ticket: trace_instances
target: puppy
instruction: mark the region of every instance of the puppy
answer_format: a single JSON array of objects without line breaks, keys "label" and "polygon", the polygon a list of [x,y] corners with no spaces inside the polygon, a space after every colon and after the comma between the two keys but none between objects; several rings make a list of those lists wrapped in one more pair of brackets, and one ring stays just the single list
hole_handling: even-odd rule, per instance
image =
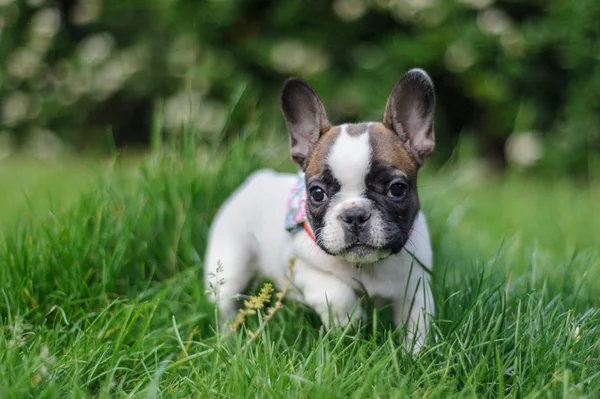
[{"label": "puppy", "polygon": [[[359,298],[367,294],[379,304],[392,304],[395,325],[406,327],[405,347],[418,350],[422,345],[429,326],[428,316],[435,312],[430,286],[432,252],[426,220],[421,212],[417,186],[417,174],[424,160],[434,150],[434,121],[435,95],[432,81],[422,69],[412,69],[399,80],[388,98],[382,122],[332,125],[318,96],[308,84],[294,77],[286,81],[282,89],[281,104],[289,135],[291,157],[301,168],[299,175],[282,174],[269,170],[254,172],[221,207],[211,227],[205,263],[205,285],[225,320],[235,317],[239,303],[238,294],[243,292],[256,275],[268,277],[281,289],[291,280],[290,296],[307,304],[316,310],[326,328],[346,324],[361,317]],[[296,261],[291,275],[288,266],[293,257]]]}]

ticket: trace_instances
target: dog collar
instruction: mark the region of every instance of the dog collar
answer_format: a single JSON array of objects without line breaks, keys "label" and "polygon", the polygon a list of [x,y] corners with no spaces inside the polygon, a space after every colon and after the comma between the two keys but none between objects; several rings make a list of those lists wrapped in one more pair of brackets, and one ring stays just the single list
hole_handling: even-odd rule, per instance
[{"label": "dog collar", "polygon": [[312,230],[308,223],[308,221],[304,221],[303,226],[304,229],[307,234],[311,239],[312,241],[316,243],[316,239]]},{"label": "dog collar", "polygon": [[290,193],[290,197],[288,200],[288,208],[285,223],[285,229],[292,233],[304,229],[313,240],[314,241],[314,235],[308,223],[306,215],[306,203],[307,197],[304,174],[300,172],[296,183],[293,187]]},{"label": "dog collar", "polygon": [[[314,243],[316,243],[315,236],[308,222],[306,214],[306,204],[307,196],[304,173],[300,172],[296,183],[292,188],[288,202],[288,209],[285,222],[285,228],[288,232],[292,233],[304,230]],[[409,237],[412,236],[414,229],[414,225],[410,228]]]}]

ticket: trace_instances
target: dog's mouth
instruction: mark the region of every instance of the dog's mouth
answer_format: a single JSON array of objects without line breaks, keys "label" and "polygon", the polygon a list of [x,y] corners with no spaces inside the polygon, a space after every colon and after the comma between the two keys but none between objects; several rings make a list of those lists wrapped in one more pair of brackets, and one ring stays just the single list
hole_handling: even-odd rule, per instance
[{"label": "dog's mouth", "polygon": [[343,250],[344,251],[371,251],[380,249],[374,246],[360,241],[357,241],[353,243],[346,246]]},{"label": "dog's mouth", "polygon": [[365,264],[374,263],[390,255],[391,251],[358,241],[347,246],[339,252],[338,256],[353,263],[360,264]]}]

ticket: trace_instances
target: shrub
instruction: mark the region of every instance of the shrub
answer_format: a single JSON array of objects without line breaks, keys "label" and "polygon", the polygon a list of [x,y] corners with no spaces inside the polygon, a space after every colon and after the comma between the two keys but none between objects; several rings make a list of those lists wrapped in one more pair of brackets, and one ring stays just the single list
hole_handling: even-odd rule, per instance
[{"label": "shrub", "polygon": [[[0,5],[3,29],[0,55],[8,61],[0,67],[1,127],[23,142],[30,132],[47,128],[78,147],[100,142],[109,130],[118,144],[147,143],[156,99],[164,100],[165,128],[174,135],[186,121],[209,143],[235,133],[240,121],[251,119],[259,109],[262,124],[283,127],[276,102],[278,89],[285,76],[294,75],[307,79],[323,97],[334,121],[379,118],[392,85],[411,66],[425,67],[437,84],[439,157],[447,158],[461,135],[474,141],[479,154],[504,165],[506,139],[514,133],[533,132],[526,136],[537,145],[540,137],[545,145],[541,167],[585,174],[600,143],[597,112],[600,96],[600,72],[597,56],[600,2],[584,0],[572,4],[557,0],[543,2],[478,0],[383,0],[287,1],[213,0],[209,1],[159,0],[148,2],[140,0],[62,0],[54,4],[43,0],[2,0]],[[537,159],[538,151],[528,157],[511,156],[510,151],[528,140],[511,140],[508,160]]]}]

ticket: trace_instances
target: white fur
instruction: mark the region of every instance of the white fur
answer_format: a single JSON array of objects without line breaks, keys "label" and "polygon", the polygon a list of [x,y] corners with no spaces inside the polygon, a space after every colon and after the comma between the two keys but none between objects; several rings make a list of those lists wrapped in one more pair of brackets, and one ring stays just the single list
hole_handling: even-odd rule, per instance
[{"label": "white fur", "polygon": [[333,145],[327,158],[327,162],[333,174],[340,183],[341,188],[338,194],[341,199],[345,201],[360,198],[366,189],[365,184],[365,177],[369,171],[372,151],[368,135],[366,130],[362,134],[355,136],[348,134],[346,125],[342,125],[340,134]]},{"label": "white fur", "polygon": [[333,253],[338,255],[353,263],[373,263],[389,255],[389,250],[375,250],[372,255],[366,258],[355,258],[352,254],[341,252],[346,244],[344,238],[344,229],[340,218],[344,211],[354,207],[361,207],[367,209],[371,214],[369,226],[373,246],[381,246],[385,240],[383,221],[381,214],[364,195],[366,191],[365,180],[370,169],[372,148],[370,144],[367,124],[364,132],[359,135],[352,136],[348,134],[346,125],[341,125],[341,132],[333,145],[327,158],[327,163],[333,175],[340,184],[341,190],[331,198],[323,229],[319,235],[323,245]]},{"label": "white fur", "polygon": [[[414,225],[414,231],[405,248],[399,253],[385,258],[367,267],[357,268],[355,264],[342,258],[328,255],[317,246],[303,230],[292,234],[284,229],[288,197],[298,176],[287,174],[278,174],[268,169],[255,173],[223,204],[211,227],[205,263],[205,281],[212,300],[217,301],[224,319],[233,319],[236,311],[236,295],[244,290],[255,275],[267,276],[281,289],[289,283],[288,265],[291,258],[296,258],[289,296],[306,303],[317,311],[326,327],[330,327],[330,312],[336,325],[347,325],[351,314],[357,319],[362,315],[358,293],[365,289],[369,296],[392,304],[396,325],[407,324],[407,346],[416,334],[416,351],[421,347],[429,324],[427,315],[433,314],[434,310],[428,275],[406,251],[410,251],[429,269],[432,264],[432,254],[427,225],[423,214],[419,213]],[[364,177],[368,170],[370,151],[367,134],[354,137],[342,133],[328,160],[342,186],[340,204],[365,200],[359,196],[364,189]]]},{"label": "white fur", "polygon": [[343,211],[351,207],[368,206],[367,202],[362,196],[366,190],[365,183],[365,177],[370,168],[371,148],[369,141],[369,136],[366,132],[357,136],[350,136],[346,130],[346,125],[342,125],[340,134],[333,145],[327,158],[327,163],[332,173],[341,186],[341,190],[330,199],[329,208],[323,228],[319,235],[325,247],[336,253],[343,249],[345,245],[343,227],[338,218]]}]

